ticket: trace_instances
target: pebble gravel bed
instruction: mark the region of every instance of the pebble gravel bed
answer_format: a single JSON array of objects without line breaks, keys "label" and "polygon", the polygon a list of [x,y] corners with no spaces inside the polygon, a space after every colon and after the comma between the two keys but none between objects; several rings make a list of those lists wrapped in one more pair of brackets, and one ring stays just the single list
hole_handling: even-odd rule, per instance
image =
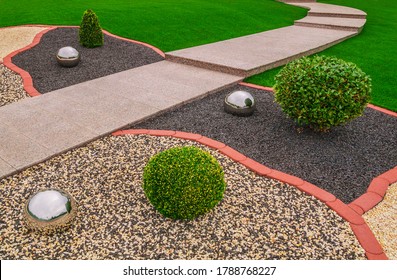
[{"label": "pebble gravel bed", "polygon": [[31,43],[36,35],[40,32],[46,29],[46,27],[26,26],[17,26],[19,27],[14,27],[0,28],[0,61],[5,57],[14,51],[18,50],[25,47]]},{"label": "pebble gravel bed", "polygon": [[[300,132],[293,121],[285,116],[278,104],[274,102],[274,95],[270,92],[239,86],[214,93],[210,96],[165,113],[150,120],[131,126],[135,128],[175,130],[200,134],[224,143],[251,158],[271,168],[299,177],[324,189],[333,194],[345,203],[349,203],[366,192],[369,185],[373,178],[397,166],[397,147],[396,143],[397,133],[397,118],[384,114],[372,109],[367,108],[363,116],[352,121],[346,125],[334,128],[329,133],[317,133],[307,128]],[[256,110],[251,117],[237,117],[224,112],[223,102],[226,95],[235,90],[242,90],[249,91],[254,97],[256,101]]]},{"label": "pebble gravel bed", "polygon": [[0,107],[17,101],[25,98],[30,97],[29,96],[24,89],[23,85],[23,81],[20,75],[17,74],[2,64],[0,64]]},{"label": "pebble gravel bed", "polygon": [[[364,251],[359,244],[348,224],[332,210],[314,198],[304,194],[292,186],[257,175],[241,165],[211,149],[190,141],[174,138],[139,135],[118,137],[108,136],[34,166],[22,172],[0,180],[0,255],[0,259],[365,259]],[[211,212],[192,221],[176,221],[165,218],[154,209],[145,197],[142,187],[142,171],[150,157],[168,148],[186,145],[196,145],[208,151],[217,158],[224,169],[227,186],[223,200]],[[30,195],[39,190],[53,187],[65,190],[75,198],[79,206],[75,223],[66,231],[52,235],[44,235],[28,230],[23,219],[23,207]]]},{"label": "pebble gravel bed", "polygon": [[375,236],[380,243],[384,249],[385,253],[389,259],[397,260],[397,183],[390,186],[383,201],[375,207],[363,215],[363,216],[367,223],[374,233]]},{"label": "pebble gravel bed", "polygon": [[[32,48],[14,56],[12,60],[14,64],[28,72],[32,77],[34,86],[40,93],[44,93],[108,75],[163,60],[163,57],[151,49],[143,45],[104,35],[104,45],[96,48],[86,48],[79,45],[78,28],[67,28],[65,27],[52,30],[44,34],[39,44]],[[70,68],[61,67],[57,62],[56,55],[59,49],[66,46],[70,46],[76,49],[80,53],[81,61],[76,67]]]}]

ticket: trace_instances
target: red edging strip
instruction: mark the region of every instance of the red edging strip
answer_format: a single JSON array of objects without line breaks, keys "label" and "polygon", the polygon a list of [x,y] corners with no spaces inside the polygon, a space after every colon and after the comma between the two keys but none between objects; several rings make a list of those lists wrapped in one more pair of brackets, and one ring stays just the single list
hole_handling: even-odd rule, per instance
[{"label": "red edging strip", "polygon": [[[390,185],[397,182],[397,165],[396,167],[388,171],[373,179],[367,191],[367,192],[348,205],[353,209],[359,214],[361,215],[368,211],[374,207],[380,202],[382,201],[387,190]],[[391,116],[397,117],[397,113],[374,105],[369,103],[367,107],[378,111]],[[251,88],[273,92],[274,92],[273,88],[260,86],[258,85],[242,82],[241,81],[240,85],[246,86]]]},{"label": "red edging strip", "polygon": [[[39,27],[48,28],[36,34],[32,42],[32,43],[26,46],[7,55],[0,63],[2,63],[8,68],[20,75],[22,78],[25,91],[27,92],[29,96],[33,97],[41,95],[34,87],[32,78],[28,72],[20,68],[12,63],[12,58],[16,55],[22,52],[32,48],[38,44],[44,34],[52,30],[59,28],[77,28],[80,26],[57,26],[35,25],[23,25],[21,26],[34,27]],[[113,34],[103,29],[103,33],[109,36],[122,40],[142,45],[147,47],[151,49],[160,55],[164,58],[166,54],[159,49],[153,46],[146,43],[121,37]],[[13,26],[11,27],[4,27],[7,28],[14,28],[19,26]]]},{"label": "red edging strip", "polygon": [[386,109],[384,108],[379,107],[372,104],[369,104],[366,106],[370,108],[381,112],[392,116],[395,117],[397,117],[397,113]]},{"label": "red edging strip", "polygon": [[392,169],[380,175],[372,180],[368,188],[366,193],[365,193],[355,200],[348,205],[355,210],[361,215],[375,207],[379,203],[383,200],[389,187],[393,184],[397,182],[397,166]]},{"label": "red edging strip", "polygon": [[105,30],[103,30],[103,33],[112,37],[126,41],[138,44],[145,46],[151,49],[157,53],[164,58],[165,58],[165,53],[163,52],[159,49],[149,44],[143,42],[130,39],[122,37],[119,36],[111,33]]},{"label": "red edging strip", "polygon": [[[48,28],[38,33],[34,38],[31,44],[28,45],[23,48],[22,48],[11,53],[5,57],[3,62],[6,67],[18,74],[22,77],[23,81],[24,88],[28,95],[32,97],[38,96],[41,95],[33,86],[33,81],[29,73],[12,63],[12,57],[24,51],[32,48],[37,45],[40,41],[42,36],[49,31],[54,29],[57,27],[48,27]],[[37,26],[40,27],[44,27],[42,26]]]},{"label": "red edging strip", "polygon": [[[397,117],[397,113],[392,111],[372,104],[368,104],[367,107],[378,111],[391,116],[396,117]],[[249,83],[243,82],[238,83],[243,86],[245,86],[256,89],[262,90],[269,91],[274,93],[274,89],[270,87],[267,87]]]},{"label": "red edging strip", "polygon": [[[175,131],[160,130],[132,129],[130,130],[122,130],[112,133],[113,136],[133,135],[146,134],[146,135],[175,137],[188,140],[195,141],[215,149],[221,153],[242,164],[259,175],[269,177],[296,187],[300,190],[315,197],[332,209],[340,216],[349,223],[356,237],[366,253],[367,258],[370,260],[388,259],[379,243],[373,233],[360,214],[328,192],[314,185],[299,178],[267,167],[249,158],[223,143],[198,134]],[[395,168],[392,173],[389,173],[383,176],[389,179],[397,178],[397,168]]]},{"label": "red edging strip", "polygon": [[269,87],[266,87],[262,86],[249,83],[243,82],[238,83],[243,86],[245,86],[256,89],[263,90],[267,91],[274,92],[273,88]]}]

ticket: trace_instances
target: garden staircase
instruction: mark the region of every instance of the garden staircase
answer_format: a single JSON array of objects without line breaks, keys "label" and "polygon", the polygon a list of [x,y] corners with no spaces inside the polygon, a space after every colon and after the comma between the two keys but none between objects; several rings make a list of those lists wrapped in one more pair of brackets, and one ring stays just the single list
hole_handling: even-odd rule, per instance
[{"label": "garden staircase", "polygon": [[306,8],[310,10],[305,18],[295,21],[294,25],[238,38],[166,53],[167,60],[231,74],[246,77],[280,66],[300,57],[316,53],[356,35],[361,31],[366,21],[366,13],[357,9],[341,6],[318,3],[308,0],[282,0],[288,4]]}]

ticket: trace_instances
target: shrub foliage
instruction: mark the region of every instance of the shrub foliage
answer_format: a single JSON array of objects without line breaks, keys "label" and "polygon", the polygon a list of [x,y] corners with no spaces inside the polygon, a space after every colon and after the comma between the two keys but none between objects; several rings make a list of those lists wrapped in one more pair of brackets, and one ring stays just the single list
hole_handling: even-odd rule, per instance
[{"label": "shrub foliage", "polygon": [[178,147],[170,149],[153,156],[145,167],[143,177],[143,188],[147,197],[153,206],[162,214],[167,217],[175,219],[193,219],[208,212],[213,208],[222,200],[224,191],[226,187],[223,170],[215,158],[208,153],[196,147],[190,146]]},{"label": "shrub foliage", "polygon": [[306,57],[296,60],[286,65],[275,77],[275,99],[280,105],[283,111],[300,125],[308,125],[318,131],[327,131],[332,127],[343,124],[357,117],[362,115],[364,109],[370,100],[371,86],[371,78],[354,64],[334,57],[315,56],[311,58]]},{"label": "shrub foliage", "polygon": [[79,39],[81,45],[88,48],[92,48],[102,46],[104,42],[104,38],[102,30],[100,26],[98,18],[95,13],[91,10],[86,10],[83,15],[82,21],[80,25],[79,34]]}]

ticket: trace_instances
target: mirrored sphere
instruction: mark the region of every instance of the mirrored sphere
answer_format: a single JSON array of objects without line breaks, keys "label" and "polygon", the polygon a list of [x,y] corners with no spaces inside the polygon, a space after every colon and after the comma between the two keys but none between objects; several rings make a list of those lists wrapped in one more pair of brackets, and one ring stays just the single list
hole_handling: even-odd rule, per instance
[{"label": "mirrored sphere", "polygon": [[80,59],[80,55],[78,51],[75,48],[68,46],[60,49],[59,50],[56,57],[59,64],[64,67],[73,67],[77,65],[79,63]]},{"label": "mirrored sphere", "polygon": [[28,226],[34,229],[42,231],[52,231],[69,226],[76,213],[76,204],[72,197],[64,191],[53,189],[39,191],[28,200],[26,206],[25,213]]},{"label": "mirrored sphere", "polygon": [[58,56],[62,58],[75,58],[79,56],[79,54],[77,50],[72,47],[69,46],[61,48],[58,52]]},{"label": "mirrored sphere", "polygon": [[253,97],[249,92],[243,91],[235,91],[227,95],[224,101],[224,108],[226,112],[236,115],[241,116],[249,116],[253,114],[256,105]]}]

